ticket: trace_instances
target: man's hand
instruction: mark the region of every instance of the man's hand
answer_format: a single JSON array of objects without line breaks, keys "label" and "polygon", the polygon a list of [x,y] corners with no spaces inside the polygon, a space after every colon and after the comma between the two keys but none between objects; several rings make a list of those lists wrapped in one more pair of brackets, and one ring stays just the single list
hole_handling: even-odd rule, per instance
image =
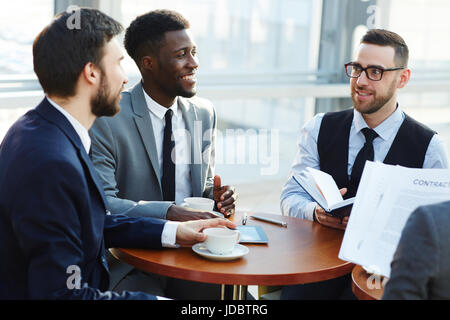
[{"label": "man's hand", "polygon": [[233,229],[237,227],[234,223],[226,219],[220,218],[215,219],[201,220],[182,222],[178,225],[176,236],[176,243],[183,246],[187,246],[192,245],[196,243],[205,241],[206,235],[201,232],[206,228],[221,227],[227,227]]},{"label": "man's hand", "polygon": [[166,215],[166,219],[168,220],[175,221],[185,221],[205,219],[217,218],[217,216],[209,212],[202,211],[194,209],[188,208],[183,207],[175,205],[171,205],[168,210]]},{"label": "man's hand", "polygon": [[[328,227],[345,230],[349,219],[348,215],[342,219],[337,217],[334,217],[328,214],[318,205],[317,205],[314,212],[315,217],[318,223]],[[347,188],[344,188],[340,190],[342,196],[347,192]]]},{"label": "man's hand", "polygon": [[225,217],[229,217],[231,215],[235,213],[236,202],[238,197],[237,193],[235,193],[234,187],[226,186],[221,187],[221,179],[219,175],[214,176],[214,199],[219,210]]}]

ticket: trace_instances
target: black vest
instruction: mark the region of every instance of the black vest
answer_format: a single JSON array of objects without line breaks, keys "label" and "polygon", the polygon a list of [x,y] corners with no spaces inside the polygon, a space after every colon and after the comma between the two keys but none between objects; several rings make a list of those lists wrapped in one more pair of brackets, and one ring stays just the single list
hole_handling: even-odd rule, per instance
[{"label": "black vest", "polygon": [[[343,111],[331,112],[324,115],[321,125],[318,138],[318,150],[320,165],[320,170],[326,172],[332,176],[340,189],[345,187],[349,188],[348,163],[349,138],[353,117],[353,109],[348,109]],[[428,146],[435,132],[405,114],[405,118],[383,162],[386,164],[397,165],[413,168],[422,168]],[[350,197],[356,195],[356,190],[349,190],[344,198]]]}]

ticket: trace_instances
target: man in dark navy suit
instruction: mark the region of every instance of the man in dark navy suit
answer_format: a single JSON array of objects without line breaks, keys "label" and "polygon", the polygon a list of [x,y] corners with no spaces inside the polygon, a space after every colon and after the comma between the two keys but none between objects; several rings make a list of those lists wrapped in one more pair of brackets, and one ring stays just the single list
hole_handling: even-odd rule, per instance
[{"label": "man in dark navy suit", "polygon": [[170,222],[149,218],[131,218],[121,215],[110,215],[106,210],[103,188],[89,159],[90,143],[88,130],[98,116],[114,116],[119,110],[120,94],[127,79],[120,64],[123,57],[115,36],[123,30],[120,24],[96,9],[79,9],[77,16],[80,20],[79,28],[75,28],[69,23],[72,16],[66,12],[60,15],[36,37],[33,47],[34,69],[46,95],[45,99],[35,108],[19,119],[11,128],[0,146],[0,257],[0,299],[156,299],[152,295],[136,292],[108,293],[109,277],[104,251],[110,247],[160,248],[191,244],[205,240],[205,235],[201,232],[204,228],[219,226],[236,227],[233,223],[223,219],[202,220],[183,222]]}]

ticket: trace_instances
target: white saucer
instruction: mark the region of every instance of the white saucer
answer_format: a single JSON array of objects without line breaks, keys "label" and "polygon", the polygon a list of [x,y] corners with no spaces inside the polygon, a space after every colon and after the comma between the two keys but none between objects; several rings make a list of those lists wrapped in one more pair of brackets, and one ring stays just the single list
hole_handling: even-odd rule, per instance
[{"label": "white saucer", "polygon": [[198,243],[194,245],[193,244],[192,249],[193,251],[201,256],[211,260],[218,261],[228,261],[237,259],[246,255],[249,251],[249,249],[243,245],[237,244],[236,245],[234,249],[231,253],[221,255],[217,254],[214,254],[209,251],[203,243]]}]

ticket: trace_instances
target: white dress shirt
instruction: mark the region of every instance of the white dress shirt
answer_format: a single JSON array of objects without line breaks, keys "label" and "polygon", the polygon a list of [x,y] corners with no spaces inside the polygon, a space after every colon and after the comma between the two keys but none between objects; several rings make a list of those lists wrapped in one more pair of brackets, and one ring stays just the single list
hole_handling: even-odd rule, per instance
[{"label": "white dress shirt", "polygon": [[[169,109],[173,110],[172,123],[173,138],[175,142],[175,202],[179,205],[183,203],[185,198],[192,196],[191,177],[190,166],[191,160],[190,135],[186,128],[186,126],[181,111],[178,107],[177,98],[173,104]],[[165,115],[168,109],[162,106],[156,102],[143,90],[146,101],[148,107],[153,129],[157,152],[160,171],[160,175],[162,178],[163,158],[163,146],[165,122]]]},{"label": "white dress shirt", "polygon": [[[283,188],[281,196],[281,210],[284,215],[296,217],[304,219],[313,220],[314,211],[316,204],[312,199],[292,178],[292,174],[301,172],[308,167],[310,167],[320,170],[320,165],[317,144],[321,124],[324,114],[322,113],[317,115],[302,128],[298,142],[298,152],[292,168],[290,177]],[[374,161],[384,161],[387,154],[406,115],[398,107],[394,113],[374,129],[379,136],[373,141],[374,151]],[[363,117],[358,111],[354,110],[354,115],[350,131],[348,157],[348,175],[350,176],[355,159],[359,151],[363,146],[366,141],[361,129],[368,127]],[[444,143],[438,135],[434,135],[429,144],[424,161],[423,168],[448,168],[448,154]]]},{"label": "white dress shirt", "polygon": [[[72,126],[80,138],[80,139],[87,154],[89,154],[91,144],[91,140],[89,136],[88,130],[77,120],[64,109],[47,97],[48,102],[65,116]],[[161,237],[162,245],[164,247],[179,247],[176,244],[176,233],[179,222],[169,221],[165,223]]]}]

